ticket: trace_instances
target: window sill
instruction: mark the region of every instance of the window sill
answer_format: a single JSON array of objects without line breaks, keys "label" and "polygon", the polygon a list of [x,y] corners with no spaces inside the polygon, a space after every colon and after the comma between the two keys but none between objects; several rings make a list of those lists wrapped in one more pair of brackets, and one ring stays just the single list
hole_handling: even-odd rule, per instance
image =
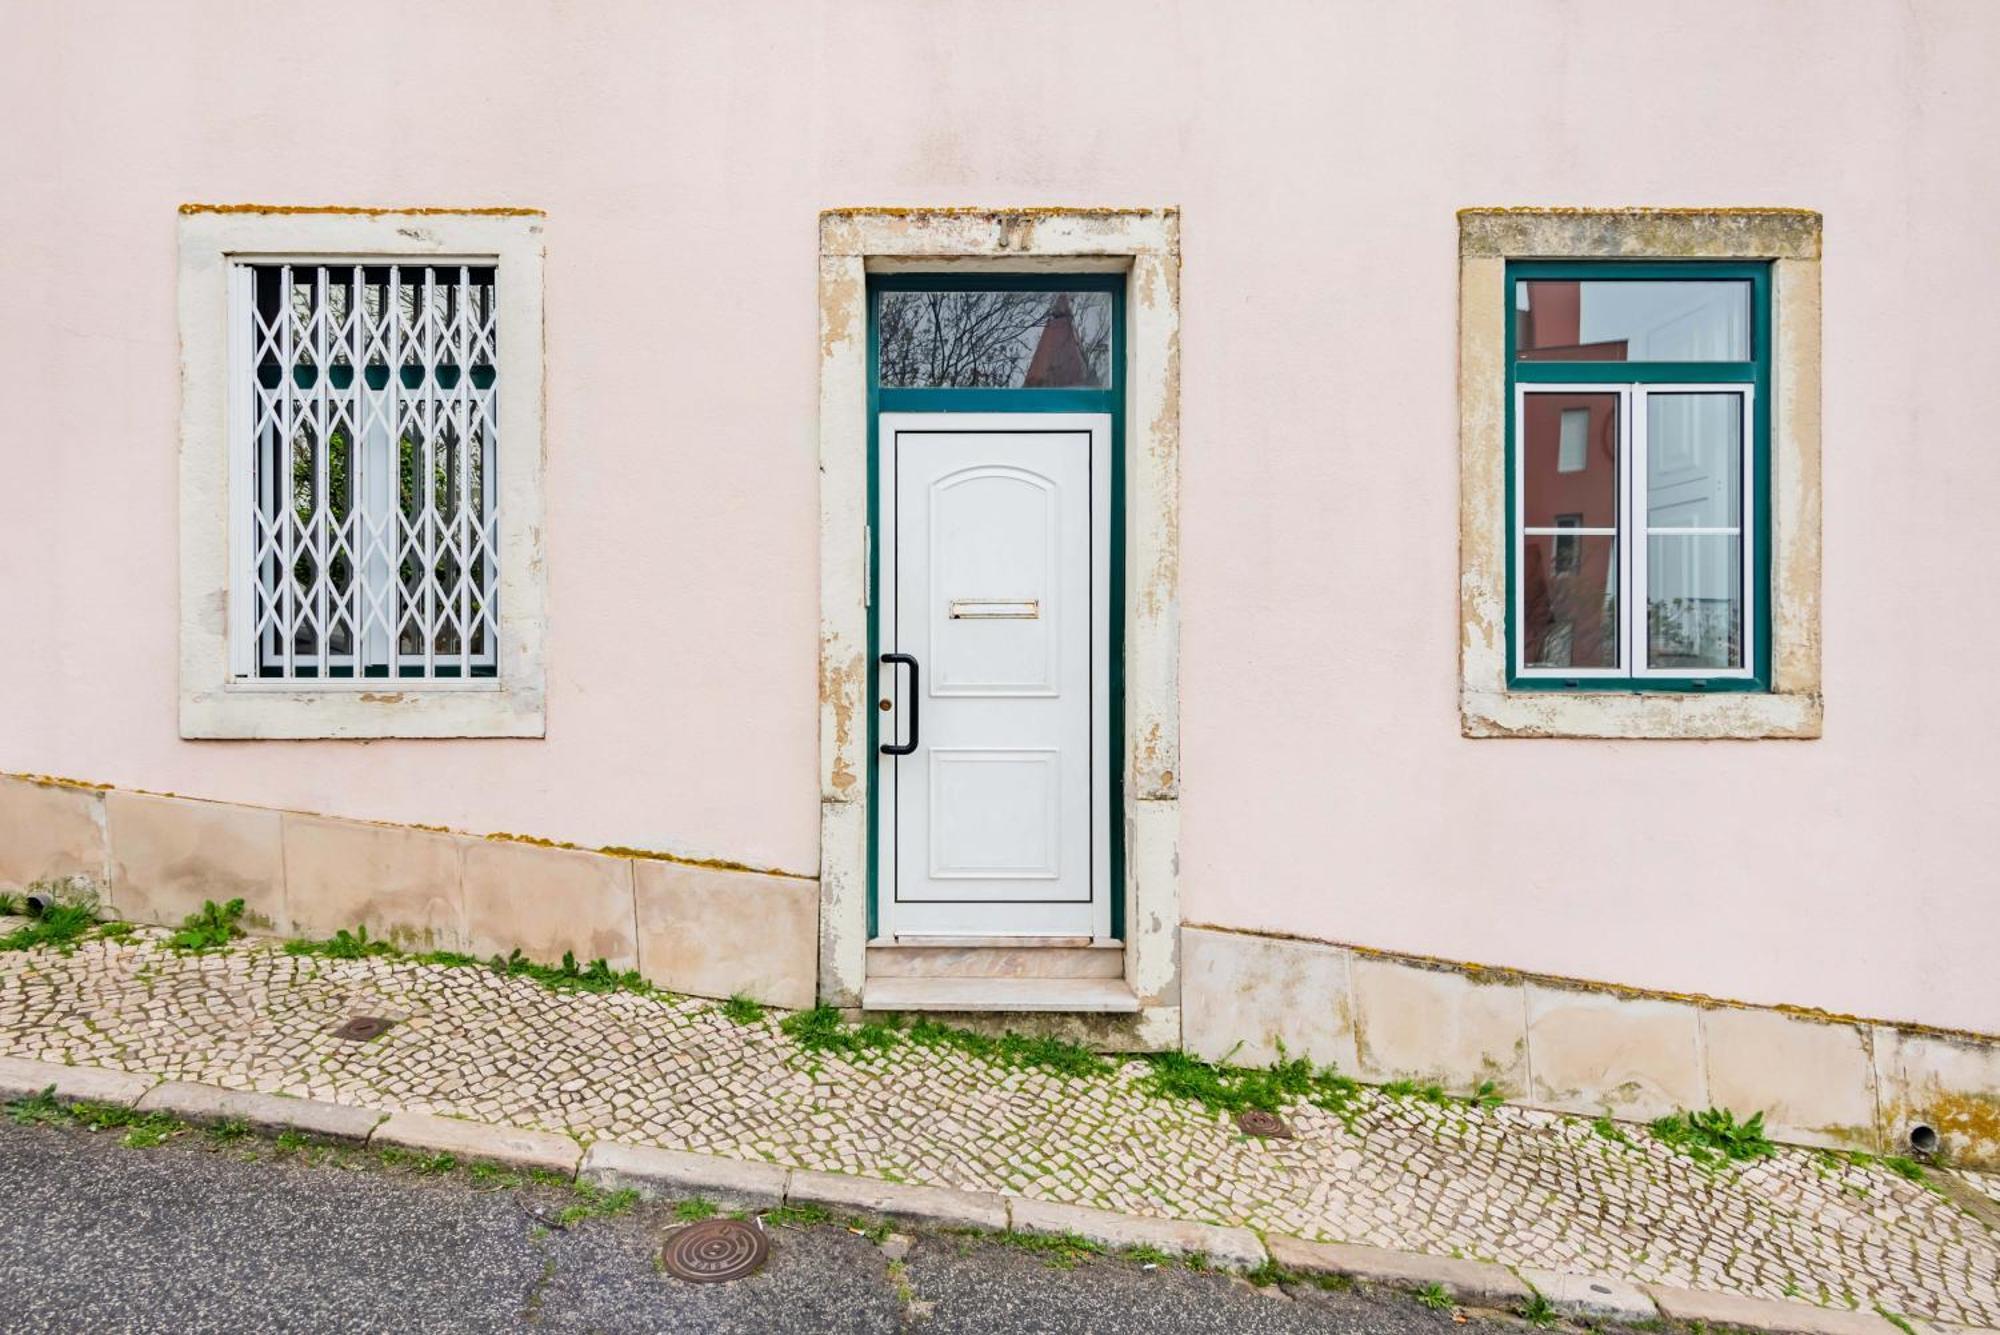
[{"label": "window sill", "polygon": [[1693,740],[1813,739],[1822,735],[1822,703],[1818,694],[1733,692],[1714,694],[1620,690],[1586,693],[1464,691],[1461,697],[1462,734],[1469,738],[1516,737]]},{"label": "window sill", "polygon": [[306,688],[262,685],[183,693],[180,710],[180,737],[192,739],[542,738],[546,733],[543,696],[539,690],[490,680],[442,687],[433,682],[415,690],[384,679],[374,690],[351,687]]}]

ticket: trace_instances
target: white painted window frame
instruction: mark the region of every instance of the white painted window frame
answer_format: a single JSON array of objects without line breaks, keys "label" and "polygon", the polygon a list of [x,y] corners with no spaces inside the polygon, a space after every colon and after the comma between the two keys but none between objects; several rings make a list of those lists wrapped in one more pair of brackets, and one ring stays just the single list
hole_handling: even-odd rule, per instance
[{"label": "white painted window frame", "polygon": [[[1813,739],[1823,734],[1821,654],[1821,217],[1814,211],[1782,208],[1680,209],[1476,208],[1459,212],[1460,588],[1460,720],[1467,738],[1682,739]],[[1507,561],[1516,523],[1507,502],[1506,428],[1516,405],[1506,392],[1507,264],[1510,260],[1651,259],[1765,260],[1771,264],[1773,328],[1768,409],[1770,582],[1757,596],[1767,598],[1771,679],[1767,691],[1588,690],[1509,690]]]},{"label": "white painted window frame", "polygon": [[[1575,680],[1585,685],[1633,680],[1747,680],[1756,676],[1758,599],[1754,572],[1756,544],[1755,388],[1748,382],[1686,383],[1663,381],[1517,383],[1512,412],[1515,433],[1512,544],[1516,577],[1512,594],[1515,627],[1514,676],[1528,680]],[[1646,402],[1652,394],[1727,394],[1741,398],[1741,447],[1739,451],[1740,525],[1731,528],[1669,528],[1656,531],[1691,536],[1714,534],[1738,537],[1742,575],[1742,667],[1727,669],[1654,668],[1648,661],[1647,561],[1651,534]],[[1616,395],[1618,402],[1620,441],[1617,486],[1620,524],[1614,528],[1529,528],[1526,523],[1527,455],[1525,444],[1525,406],[1530,395]],[[1619,602],[1619,659],[1614,668],[1531,667],[1526,664],[1526,546],[1529,536],[1613,537],[1618,542]]]},{"label": "white painted window frame", "polygon": [[[544,465],[543,216],[534,210],[314,210],[188,206],[180,214],[178,299],[183,393],[180,436],[180,734],[186,738],[539,737],[545,735],[545,596],[542,524]],[[247,346],[234,322],[246,264],[285,263],[472,263],[495,266],[500,337],[497,363],[498,623],[496,676],[475,678],[267,680],[243,676],[240,638],[248,504]]]}]

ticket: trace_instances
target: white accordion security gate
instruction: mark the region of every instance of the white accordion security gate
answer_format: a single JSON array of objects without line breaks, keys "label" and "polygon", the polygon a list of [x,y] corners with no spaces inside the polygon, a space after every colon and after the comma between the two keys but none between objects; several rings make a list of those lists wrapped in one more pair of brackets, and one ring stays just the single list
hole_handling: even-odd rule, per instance
[{"label": "white accordion security gate", "polygon": [[497,661],[497,316],[495,268],[485,264],[365,263],[337,265],[268,263],[231,265],[231,675],[240,680],[359,678],[463,678],[493,674]]}]

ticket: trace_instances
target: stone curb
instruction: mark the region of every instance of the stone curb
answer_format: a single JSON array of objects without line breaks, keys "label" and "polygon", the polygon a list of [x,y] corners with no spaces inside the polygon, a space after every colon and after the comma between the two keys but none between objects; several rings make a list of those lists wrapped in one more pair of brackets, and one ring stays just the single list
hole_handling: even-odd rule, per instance
[{"label": "stone curb", "polygon": [[[122,1104],[167,1113],[190,1122],[240,1119],[261,1130],[297,1130],[321,1137],[454,1155],[462,1159],[549,1171],[607,1187],[630,1187],[644,1194],[702,1194],[731,1209],[768,1208],[780,1199],[941,1226],[1056,1234],[1071,1232],[1113,1248],[1146,1245],[1183,1255],[1198,1252],[1234,1268],[1255,1269],[1267,1260],[1302,1274],[1337,1274],[1406,1290],[1436,1283],[1465,1304],[1508,1310],[1529,1299],[1532,1285],[1565,1313],[1632,1322],[1652,1317],[1634,1299],[1648,1300],[1664,1318],[1787,1335],[1902,1335],[1896,1326],[1878,1314],[1756,1298],[1523,1268],[1520,1276],[1496,1264],[1346,1244],[1325,1243],[1188,1221],[1143,1217],[1000,1194],[914,1185],[608,1141],[594,1142],[587,1155],[576,1141],[553,1133],[244,1091],[100,1068],[0,1057],[0,1102],[36,1095],[53,1085],[58,1099]],[[1915,1329],[1952,1335],[1983,1335],[1978,1329],[1910,1317]]]},{"label": "stone curb", "polygon": [[1134,1216],[1082,1206],[1013,1197],[1009,1198],[1011,1225],[1016,1232],[1047,1234],[1071,1233],[1112,1248],[1149,1246],[1180,1256],[1200,1255],[1231,1269],[1254,1270],[1265,1264],[1268,1253],[1256,1233],[1245,1228],[1219,1226],[1181,1220]]},{"label": "stone curb", "polygon": [[1659,1315],[1658,1307],[1642,1288],[1630,1282],[1606,1276],[1587,1276],[1526,1266],[1518,1268],[1518,1274],[1559,1312],[1567,1316],[1635,1324],[1656,1320]]},{"label": "stone curb", "polygon": [[105,1068],[65,1065],[0,1056],[0,1100],[32,1097],[53,1086],[56,1097],[65,1102],[86,1101],[133,1105],[158,1082],[154,1078]]},{"label": "stone curb", "polygon": [[155,1086],[136,1101],[138,1110],[165,1112],[191,1123],[203,1125],[235,1120],[267,1133],[294,1130],[322,1138],[359,1144],[364,1143],[387,1114],[357,1106],[228,1089],[204,1084],[175,1081]]},{"label": "stone curb", "polygon": [[1005,1231],[1010,1227],[1007,1199],[993,1193],[895,1183],[878,1179],[801,1169],[791,1170],[786,1193],[786,1202],[818,1205],[849,1210],[864,1214],[897,1217],[940,1226]]},{"label": "stone curb", "polygon": [[375,1128],[367,1143],[372,1148],[387,1146],[451,1155],[459,1159],[488,1162],[524,1170],[540,1169],[573,1178],[582,1156],[582,1146],[569,1137],[541,1131],[493,1125],[419,1113],[396,1112]]},{"label": "stone curb", "polygon": [[1789,1335],[1902,1335],[1896,1326],[1875,1312],[1826,1308],[1795,1302],[1754,1298],[1732,1294],[1683,1289],[1657,1284],[1644,1286],[1664,1316],[1682,1322],[1734,1326]]},{"label": "stone curb", "polygon": [[1478,1306],[1511,1309],[1524,1303],[1532,1296],[1529,1286],[1509,1270],[1497,1264],[1363,1246],[1314,1242],[1275,1234],[1266,1239],[1272,1260],[1281,1268],[1306,1274],[1337,1274],[1387,1286],[1416,1289],[1436,1283],[1456,1299]]},{"label": "stone curb", "polygon": [[633,1189],[643,1197],[699,1195],[728,1210],[754,1210],[778,1205],[786,1201],[790,1170],[778,1165],[669,1150],[614,1141],[597,1141],[584,1153],[577,1179],[608,1189]]}]

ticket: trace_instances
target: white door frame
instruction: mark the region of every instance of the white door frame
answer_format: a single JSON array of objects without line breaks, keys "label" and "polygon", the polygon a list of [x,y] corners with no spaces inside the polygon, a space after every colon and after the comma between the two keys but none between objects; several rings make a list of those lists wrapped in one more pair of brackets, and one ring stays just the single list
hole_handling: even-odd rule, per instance
[{"label": "white door frame", "polygon": [[[1016,928],[1009,921],[1024,916],[997,905],[958,905],[960,925],[949,931],[906,932],[917,913],[899,915],[896,889],[898,757],[877,750],[878,939],[922,941],[942,936],[957,940],[1002,936],[1025,940],[1083,937],[1093,941],[1111,941],[1110,825],[1110,569],[1112,420],[1109,414],[1024,412],[1016,413],[880,413],[878,420],[878,525],[870,545],[874,556],[871,600],[881,654],[898,651],[895,633],[899,572],[897,465],[902,433],[942,434],[1081,433],[1090,438],[1090,715],[1091,893],[1087,932]],[[877,658],[874,699],[896,701],[898,707],[881,716],[884,741],[906,735],[908,711],[901,707],[902,674]]]},{"label": "white door frame", "polygon": [[1122,785],[1123,877],[1124,978],[1139,1000],[1139,1013],[1116,1020],[1118,1044],[1138,1048],[1173,1047],[1180,1039],[1178,540],[1180,216],[1174,208],[858,208],[820,214],[818,275],[820,572],[819,711],[821,894],[818,994],[825,1004],[858,1007],[866,973],[870,811],[867,711],[874,709],[874,673],[868,661],[868,277],[871,272],[1125,273],[1127,290],[1124,473],[1123,721]]}]

